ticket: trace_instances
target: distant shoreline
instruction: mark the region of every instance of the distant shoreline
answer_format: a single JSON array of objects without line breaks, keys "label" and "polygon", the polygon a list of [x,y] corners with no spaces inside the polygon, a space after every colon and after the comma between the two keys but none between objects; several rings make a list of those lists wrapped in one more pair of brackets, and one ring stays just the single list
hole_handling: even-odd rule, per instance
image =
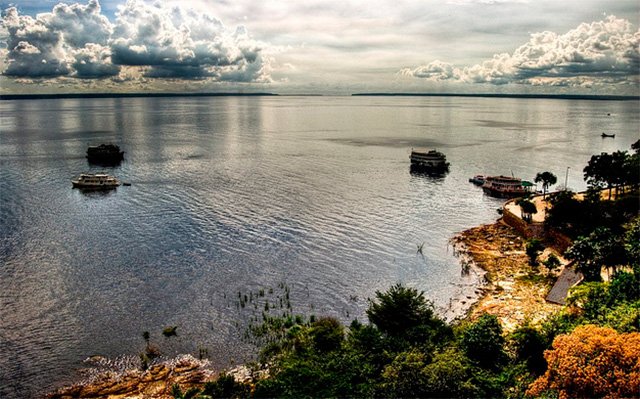
[{"label": "distant shoreline", "polygon": [[257,96],[278,96],[277,94],[264,92],[250,93],[240,93],[223,92],[219,93],[71,93],[49,94],[8,94],[0,95],[0,100],[22,100],[45,99],[89,98],[124,98],[147,97],[211,97],[248,96],[252,97]]},{"label": "distant shoreline", "polygon": [[541,99],[561,99],[584,100],[615,101],[640,101],[640,96],[608,95],[597,95],[551,94],[495,94],[490,93],[486,94],[456,93],[355,93],[351,96],[379,96],[383,97],[388,96],[428,97],[469,97],[492,98],[508,98]]},{"label": "distant shoreline", "polygon": [[70,93],[48,94],[0,94],[0,100],[27,100],[50,99],[99,98],[134,98],[173,97],[252,97],[270,96],[291,97],[313,97],[320,96],[363,97],[367,96],[376,97],[458,97],[485,98],[511,98],[534,99],[561,99],[607,101],[640,101],[640,96],[610,95],[544,94],[498,94],[458,93],[400,93],[389,92],[355,93],[343,95],[305,94],[281,94],[265,92],[245,93],[226,92],[186,93],[145,93],[137,92],[135,93]]}]

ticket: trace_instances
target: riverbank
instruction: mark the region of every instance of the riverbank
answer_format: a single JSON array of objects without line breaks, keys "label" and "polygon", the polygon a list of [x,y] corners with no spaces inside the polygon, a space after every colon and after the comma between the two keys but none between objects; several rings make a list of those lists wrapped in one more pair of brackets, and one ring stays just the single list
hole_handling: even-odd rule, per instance
[{"label": "riverbank", "polygon": [[[472,320],[484,313],[496,315],[506,331],[511,331],[526,321],[536,322],[544,319],[551,314],[559,310],[560,306],[546,302],[545,299],[558,273],[548,273],[543,266],[530,266],[525,250],[526,240],[513,228],[498,220],[497,222],[472,228],[461,232],[452,239],[452,243],[459,257],[463,268],[478,267],[484,271],[484,282],[477,288],[481,293],[478,300],[469,309],[466,316]],[[545,260],[553,250],[547,248],[538,259]],[[563,264],[567,263],[559,255],[555,253]]]},{"label": "riverbank", "polygon": [[[511,331],[526,321],[537,322],[559,310],[560,306],[545,302],[545,298],[557,274],[550,274],[541,266],[533,267],[529,265],[525,250],[526,240],[513,228],[499,220],[497,222],[468,229],[456,235],[451,241],[455,255],[459,258],[464,276],[457,299],[451,301],[443,316],[448,320],[468,318],[472,320],[485,313],[497,316],[505,331]],[[194,386],[201,387],[204,382],[213,379],[217,374],[206,360],[198,360],[188,354],[152,365],[146,371],[134,366],[137,358],[132,358],[128,367],[126,362],[115,366],[107,358],[90,359],[92,366],[82,382],[72,386],[63,388],[47,397],[51,399],[94,398],[119,399],[123,398],[170,399],[173,385],[178,383],[183,392]],[[229,372],[238,380],[250,380],[251,376],[247,368],[240,367]],[[539,258],[545,260],[551,250],[546,249]]]}]

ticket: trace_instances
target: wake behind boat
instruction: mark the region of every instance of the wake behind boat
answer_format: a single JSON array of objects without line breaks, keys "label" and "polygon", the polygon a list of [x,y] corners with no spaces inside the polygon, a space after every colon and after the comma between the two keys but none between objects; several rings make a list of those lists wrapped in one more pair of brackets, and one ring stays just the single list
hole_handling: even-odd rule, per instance
[{"label": "wake behind boat", "polygon": [[72,180],[73,188],[89,189],[102,190],[114,189],[121,185],[121,183],[116,177],[103,173],[99,173],[95,174],[80,174],[77,178]]}]

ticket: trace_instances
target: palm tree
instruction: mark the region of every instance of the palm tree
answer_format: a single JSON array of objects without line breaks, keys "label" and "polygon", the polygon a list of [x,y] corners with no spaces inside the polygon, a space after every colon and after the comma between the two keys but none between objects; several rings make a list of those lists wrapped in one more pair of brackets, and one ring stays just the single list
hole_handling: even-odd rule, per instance
[{"label": "palm tree", "polygon": [[557,178],[553,173],[546,171],[545,172],[537,173],[537,174],[534,181],[537,183],[542,182],[543,194],[543,199],[547,198],[546,197],[546,193],[548,189],[548,187],[556,183],[557,182]]}]

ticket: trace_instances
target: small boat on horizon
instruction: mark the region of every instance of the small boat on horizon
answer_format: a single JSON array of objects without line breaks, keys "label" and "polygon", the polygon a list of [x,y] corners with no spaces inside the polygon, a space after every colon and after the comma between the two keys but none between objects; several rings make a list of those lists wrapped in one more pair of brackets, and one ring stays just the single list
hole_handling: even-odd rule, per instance
[{"label": "small boat on horizon", "polygon": [[615,138],[615,134],[607,134],[603,132],[602,131],[601,137],[604,138]]},{"label": "small boat on horizon", "polygon": [[77,178],[72,180],[72,184],[73,188],[87,189],[96,190],[103,190],[114,189],[121,185],[121,183],[116,177],[103,173],[98,173],[94,174],[82,173]]}]

